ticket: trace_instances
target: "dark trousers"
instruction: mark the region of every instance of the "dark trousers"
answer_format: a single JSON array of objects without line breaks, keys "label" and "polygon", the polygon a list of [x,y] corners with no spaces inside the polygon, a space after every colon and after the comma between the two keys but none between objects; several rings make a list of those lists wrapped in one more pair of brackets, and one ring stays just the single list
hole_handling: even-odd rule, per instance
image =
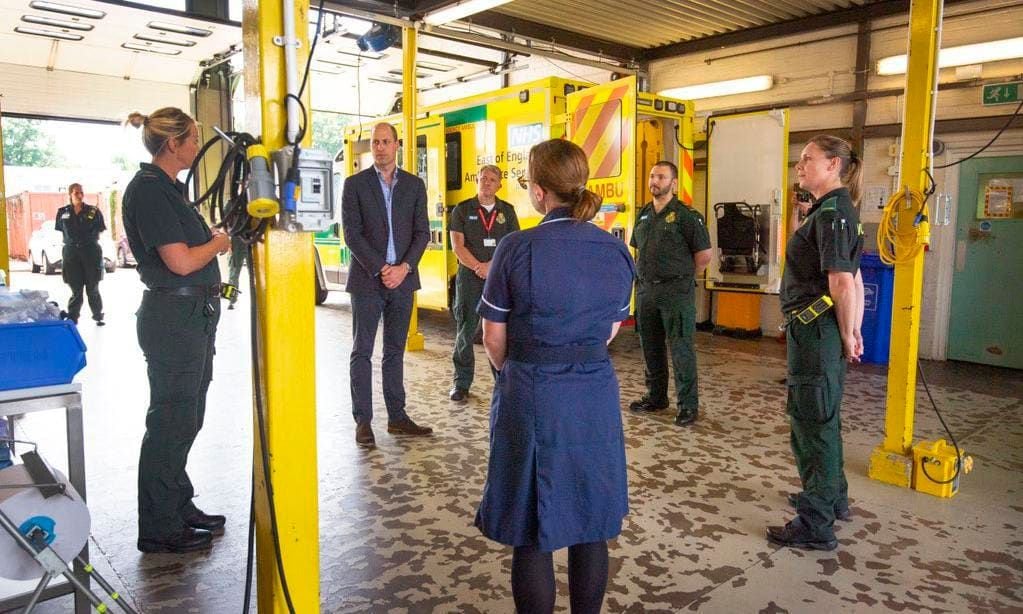
[{"label": "dark trousers", "polygon": [[456,326],[456,338],[452,359],[454,367],[453,385],[457,388],[468,390],[473,382],[475,361],[474,342],[476,331],[480,321],[477,309],[482,294],[485,281],[464,267],[460,266],[456,275],[455,292],[455,301],[453,309]]},{"label": "dark trousers", "polygon": [[193,486],[186,471],[188,454],[204,420],[207,391],[211,381],[216,329],[220,314],[219,299],[173,296],[145,291],[137,317],[137,331],[140,346],[147,360],[150,391],[150,402],[146,418],[146,431],[140,451],[138,485],[139,536],[143,538],[158,538],[170,535],[186,527],[184,517],[195,513]]},{"label": "dark trousers", "polygon": [[248,259],[248,247],[241,239],[232,238],[232,249],[229,259],[228,283],[237,288],[239,283],[241,269]]},{"label": "dark trousers", "polygon": [[413,291],[381,289],[377,291],[351,293],[351,300],[353,319],[353,346],[350,358],[350,381],[353,415],[357,424],[371,421],[373,416],[372,387],[372,366],[371,362],[378,326],[382,316],[383,322],[383,356],[381,366],[384,399],[389,421],[395,422],[407,419],[405,411],[405,393],[403,381],[403,360],[410,322],[413,299]]},{"label": "dark trousers", "polygon": [[667,352],[670,352],[675,378],[678,409],[696,412],[699,405],[696,357],[693,345],[695,332],[695,299],[691,280],[660,284],[638,284],[636,298],[637,326],[646,367],[645,373],[648,396],[653,402],[662,403],[668,400],[668,369]]},{"label": "dark trousers", "polygon": [[842,353],[842,343],[835,314],[830,310],[807,325],[794,321],[787,327],[788,385],[787,412],[790,418],[792,448],[803,489],[797,500],[797,511],[804,524],[821,540],[833,539],[834,509],[848,506],[848,486],[844,472],[840,409],[846,366]]},{"label": "dark trousers", "polygon": [[102,251],[99,244],[79,246],[64,245],[62,252],[62,279],[69,285],[72,295],[68,303],[67,312],[69,318],[77,323],[83,303],[83,288],[88,300],[93,319],[97,321],[103,320],[103,310],[102,299],[97,286],[103,275],[103,268]]}]

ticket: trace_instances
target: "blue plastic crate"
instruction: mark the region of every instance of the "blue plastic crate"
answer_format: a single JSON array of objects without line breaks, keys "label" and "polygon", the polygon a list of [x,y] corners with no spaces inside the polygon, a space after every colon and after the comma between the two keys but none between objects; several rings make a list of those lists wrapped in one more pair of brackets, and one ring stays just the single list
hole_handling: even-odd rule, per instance
[{"label": "blue plastic crate", "polygon": [[65,320],[10,324],[0,324],[0,390],[19,389],[70,383],[75,374],[86,366],[86,347],[73,322]]},{"label": "blue plastic crate", "polygon": [[861,270],[865,294],[864,315],[861,331],[864,342],[864,351],[862,361],[877,364],[887,364],[889,359],[891,319],[894,285],[894,268],[884,264],[875,253],[863,253],[861,260]]}]

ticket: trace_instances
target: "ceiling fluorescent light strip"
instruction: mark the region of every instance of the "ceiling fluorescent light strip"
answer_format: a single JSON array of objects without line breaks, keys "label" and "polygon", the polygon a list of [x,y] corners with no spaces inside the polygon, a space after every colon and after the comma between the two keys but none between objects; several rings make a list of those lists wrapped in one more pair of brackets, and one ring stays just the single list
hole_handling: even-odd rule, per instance
[{"label": "ceiling fluorescent light strip", "polygon": [[79,41],[83,39],[83,35],[65,32],[49,30],[41,28],[16,26],[13,30],[18,33],[40,36],[61,40],[75,41]]},{"label": "ceiling fluorescent light strip", "polygon": [[328,64],[326,65],[341,67],[346,69],[351,68],[358,68],[358,65],[341,62],[319,58],[316,58],[316,62],[320,64]]},{"label": "ceiling fluorescent light strip", "polygon": [[[981,43],[944,48],[939,51],[938,62],[939,68],[953,67],[1014,59],[1023,57],[1023,37],[1018,37]],[[877,62],[876,71],[878,75],[885,76],[903,74],[907,71],[908,55],[903,55],[884,57]]]},{"label": "ceiling fluorescent light strip", "polygon": [[424,69],[439,72],[447,72],[454,70],[454,66],[438,63],[426,61],[416,61],[416,67]]},{"label": "ceiling fluorescent light strip", "polygon": [[177,49],[167,49],[141,44],[128,42],[122,44],[121,47],[132,50],[141,51],[165,55],[178,55],[182,52]]},{"label": "ceiling fluorescent light strip", "polygon": [[106,12],[101,10],[81,7],[45,0],[33,0],[28,4],[31,8],[92,19],[101,19],[106,16]]},{"label": "ceiling fluorescent light strip", "polygon": [[62,28],[70,30],[85,31],[90,31],[94,29],[94,25],[36,15],[22,15],[21,21],[34,24]]},{"label": "ceiling fluorescent light strip", "polygon": [[212,34],[212,30],[188,26],[180,25],[168,22],[158,21],[154,21],[147,23],[148,27],[156,30],[170,32],[198,37],[207,37]]},{"label": "ceiling fluorescent light strip", "polygon": [[434,25],[441,25],[450,22],[459,20],[471,15],[505,4],[511,0],[465,0],[452,5],[448,6],[429,13],[424,16],[424,20],[427,24]]},{"label": "ceiling fluorescent light strip", "polygon": [[134,39],[145,41],[178,46],[183,47],[192,47],[196,45],[196,42],[192,40],[185,40],[159,35],[152,35],[142,33],[134,35]]},{"label": "ceiling fluorescent light strip", "polygon": [[[387,70],[388,74],[394,75],[400,77],[403,75],[403,70],[399,69],[393,69],[388,71]],[[427,78],[429,75],[426,73],[416,71],[416,78]]]},{"label": "ceiling fluorescent light strip", "polygon": [[349,51],[337,50],[337,53],[348,56],[362,59],[363,58],[367,59],[378,60],[386,57],[385,54],[370,51],[358,53]]},{"label": "ceiling fluorescent light strip", "polygon": [[663,96],[684,100],[691,100],[763,91],[770,89],[773,85],[773,77],[769,75],[760,75],[751,77],[700,84],[662,90],[658,93]]}]

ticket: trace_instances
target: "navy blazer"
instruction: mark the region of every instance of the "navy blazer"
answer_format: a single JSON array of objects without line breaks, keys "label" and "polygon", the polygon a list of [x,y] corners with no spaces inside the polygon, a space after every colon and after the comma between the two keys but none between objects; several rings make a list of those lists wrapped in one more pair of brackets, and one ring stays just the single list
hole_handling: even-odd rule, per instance
[{"label": "navy blazer", "polygon": [[[342,226],[344,240],[352,256],[346,287],[347,292],[364,292],[385,289],[378,273],[386,263],[388,231],[384,198],[375,165],[345,179],[342,197]],[[426,188],[424,182],[418,177],[400,169],[395,169],[397,179],[392,192],[392,230],[398,263],[407,262],[412,270],[398,289],[411,291],[421,288],[417,266],[430,240]]]}]

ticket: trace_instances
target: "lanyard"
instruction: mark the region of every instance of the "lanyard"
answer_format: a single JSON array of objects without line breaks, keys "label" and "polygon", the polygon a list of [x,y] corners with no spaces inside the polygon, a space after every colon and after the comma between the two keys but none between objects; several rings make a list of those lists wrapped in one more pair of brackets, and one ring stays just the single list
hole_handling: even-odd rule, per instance
[{"label": "lanyard", "polygon": [[492,228],[498,214],[498,208],[496,204],[491,212],[489,221],[486,216],[486,210],[481,206],[477,209],[480,217],[481,223],[487,235],[490,236]]}]

